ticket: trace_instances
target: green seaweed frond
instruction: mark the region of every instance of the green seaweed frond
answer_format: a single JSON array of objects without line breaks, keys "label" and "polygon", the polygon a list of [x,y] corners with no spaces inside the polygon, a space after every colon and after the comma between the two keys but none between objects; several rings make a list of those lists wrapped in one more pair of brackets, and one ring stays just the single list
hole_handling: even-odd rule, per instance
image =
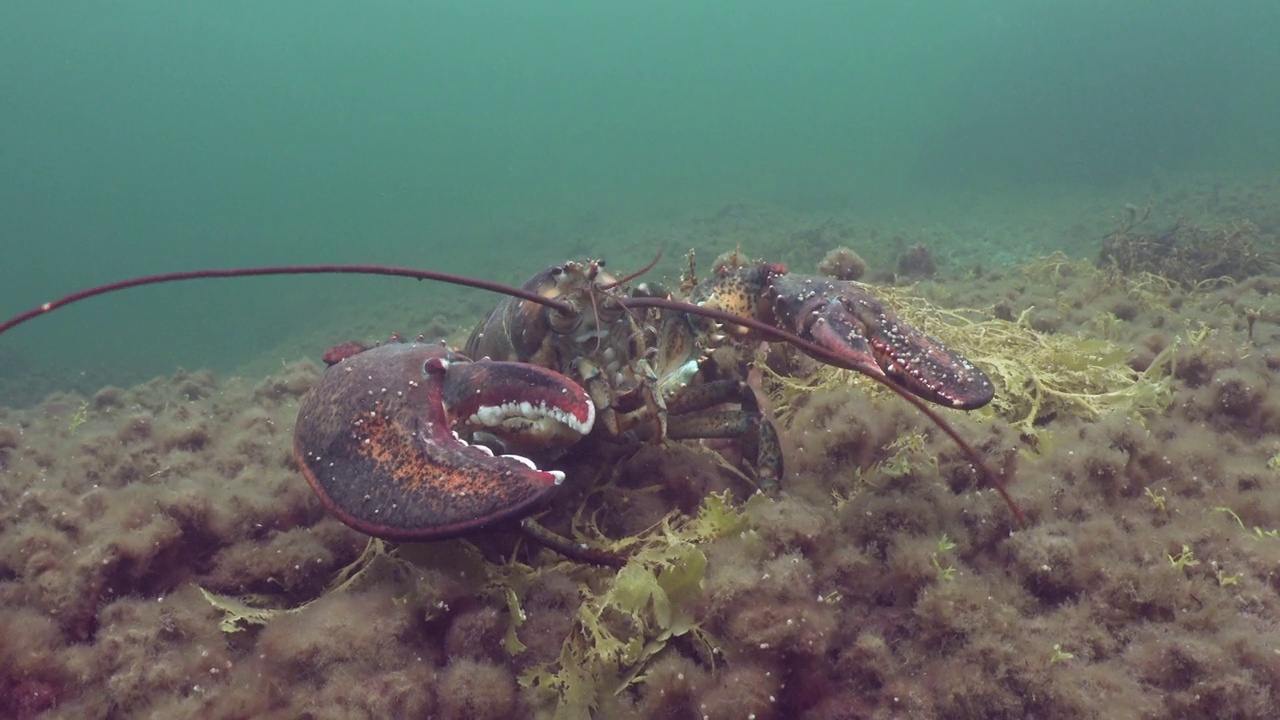
[{"label": "green seaweed frond", "polygon": [[69,434],[74,436],[78,430],[87,420],[87,414],[89,403],[85,400],[73,414],[70,419],[69,426]]},{"label": "green seaweed frond", "polygon": [[1152,502],[1155,507],[1162,513],[1167,512],[1166,495],[1154,491],[1149,487],[1144,487],[1144,493]]},{"label": "green seaweed frond", "polygon": [[263,625],[279,615],[300,611],[318,599],[331,593],[347,591],[365,579],[370,569],[378,560],[394,557],[387,550],[384,541],[371,537],[366,547],[358,558],[336,573],[320,596],[291,607],[276,607],[271,605],[279,599],[258,594],[237,598],[211,592],[202,587],[196,587],[211,605],[225,614],[218,627],[225,633],[239,632],[251,625]]},{"label": "green seaweed frond", "polygon": [[1143,372],[1136,371],[1127,364],[1128,351],[1105,338],[1041,333],[1030,327],[1026,312],[1014,322],[991,318],[971,323],[962,333],[955,325],[929,327],[947,343],[987,372],[997,389],[991,409],[1028,436],[1039,436],[1038,420],[1061,412],[1090,420],[1115,411],[1138,418],[1164,410],[1172,400],[1171,378],[1166,362],[1179,344],[1173,342]]},{"label": "green seaweed frond", "polygon": [[1090,323],[1091,328],[1099,338],[1112,342],[1116,341],[1119,337],[1124,324],[1122,320],[1112,312],[1102,311],[1095,314]]},{"label": "green seaweed frond", "polygon": [[765,388],[772,405],[774,419],[785,426],[790,426],[796,411],[803,406],[803,398],[815,392],[827,391],[853,385],[860,385],[872,390],[874,384],[856,373],[841,371],[824,365],[812,372],[801,376],[781,375],[766,364],[759,364],[765,379]]},{"label": "green seaweed frond", "polygon": [[378,558],[388,554],[385,541],[377,538],[370,537],[363,552],[352,562],[338,571],[330,581],[325,590],[326,594],[345,590],[355,585],[367,576],[370,568]]},{"label": "green seaweed frond", "polygon": [[832,488],[833,508],[840,509],[857,495],[866,487],[877,487],[877,480],[899,478],[920,472],[927,468],[937,469],[937,456],[924,450],[927,436],[923,431],[903,432],[883,446],[882,450],[888,453],[888,457],[877,460],[866,467],[855,467],[852,472],[853,484],[849,489]]},{"label": "green seaweed frond", "polygon": [[1107,275],[1091,263],[1071,259],[1066,254],[1059,251],[1055,251],[1049,255],[1033,259],[1018,266],[1017,271],[1029,280],[1051,285],[1055,285],[1065,279],[1082,275],[1098,281],[1104,281]]},{"label": "green seaweed frond", "polygon": [[552,718],[591,717],[605,695],[615,693],[644,680],[647,664],[674,638],[688,636],[711,658],[715,653],[712,640],[699,626],[693,611],[701,597],[707,562],[701,544],[740,533],[748,526],[743,510],[732,506],[726,492],[707,497],[696,516],[686,519],[673,513],[641,539],[624,567],[597,587],[587,584],[583,589],[584,598],[576,613],[573,633],[566,639],[556,662],[531,668],[519,678],[522,686],[536,690],[555,709]]},{"label": "green seaweed frond", "polygon": [[1226,514],[1231,518],[1242,528],[1246,527],[1243,521],[1237,513],[1231,508],[1227,506],[1216,506],[1213,511]]},{"label": "green seaweed frond", "polygon": [[956,548],[956,544],[944,533],[938,542],[936,551],[931,554],[931,562],[942,581],[951,581],[958,570],[948,561],[946,565],[943,564],[943,559],[947,553]]},{"label": "green seaweed frond", "polygon": [[510,621],[504,637],[504,650],[511,655],[517,655],[528,648],[518,637],[518,630],[523,624],[527,618],[521,602],[521,596],[514,588],[507,586],[502,589],[507,604]]},{"label": "green seaweed frond", "polygon": [[225,614],[219,625],[220,630],[228,634],[242,631],[253,625],[264,625],[272,619],[283,614],[297,611],[309,603],[293,608],[254,607],[238,599],[213,593],[201,587],[196,587],[211,605]]},{"label": "green seaweed frond", "polygon": [[[907,476],[919,467],[919,462],[913,462],[913,457],[922,452],[926,441],[926,434],[918,431],[902,433],[884,447],[891,454],[888,458],[873,465],[868,474],[874,473],[881,474],[890,478],[897,478]],[[930,454],[924,462],[936,466],[936,457]]]},{"label": "green seaweed frond", "polygon": [[1063,650],[1060,643],[1055,643],[1053,646],[1053,653],[1050,659],[1050,664],[1052,665],[1060,662],[1064,662],[1075,658],[1074,654],[1067,651]]},{"label": "green seaweed frond", "polygon": [[1266,467],[1273,472],[1280,473],[1280,452],[1277,452],[1269,457],[1266,464]]},{"label": "green seaweed frond", "polygon": [[[1280,539],[1280,529],[1265,529],[1258,525],[1254,525],[1250,536],[1260,540],[1265,539]],[[1214,508],[1214,512],[1224,513],[1237,523],[1239,527],[1248,531],[1249,529],[1237,513],[1229,507],[1225,506],[1218,506]]]},{"label": "green seaweed frond", "polygon": [[1166,553],[1166,557],[1171,564],[1175,569],[1180,571],[1190,567],[1194,567],[1200,564],[1199,560],[1195,559],[1194,553],[1187,544],[1182,544],[1180,552],[1175,555]]},{"label": "green seaweed frond", "polygon": [[283,614],[298,612],[320,599],[335,593],[348,592],[376,582],[388,581],[398,585],[397,602],[417,602],[424,606],[425,619],[429,620],[449,609],[441,601],[431,602],[433,594],[429,588],[432,579],[427,573],[434,568],[449,571],[453,577],[472,577],[477,591],[481,591],[492,573],[474,546],[460,541],[433,544],[429,550],[423,551],[420,545],[402,545],[390,550],[381,539],[370,538],[363,552],[352,562],[336,572],[318,596],[290,607],[283,607],[279,596],[256,594],[235,598],[211,592],[202,587],[196,587],[211,605],[225,614],[218,627],[226,633],[239,632],[252,625],[262,625]]}]

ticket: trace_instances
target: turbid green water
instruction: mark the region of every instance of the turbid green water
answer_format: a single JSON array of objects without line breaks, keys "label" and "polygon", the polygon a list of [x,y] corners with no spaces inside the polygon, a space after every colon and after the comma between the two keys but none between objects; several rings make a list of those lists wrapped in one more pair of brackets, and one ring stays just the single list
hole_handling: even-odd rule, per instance
[{"label": "turbid green water", "polygon": [[[585,244],[606,257],[612,248],[591,243],[593,228],[707,212],[729,202],[766,202],[814,212],[910,213],[938,198],[968,193],[1026,193],[1027,201],[1076,188],[1104,188],[1196,171],[1268,171],[1280,162],[1279,4],[1268,0],[1202,3],[1161,1],[813,2],[284,2],[128,0],[110,3],[6,3],[0,10],[0,316],[89,284],[169,269],[293,262],[387,262],[495,276],[504,265],[528,272]],[[181,366],[231,368],[339,304],[362,302],[364,284],[262,280],[135,291],[47,317],[0,340],[0,363],[48,365],[124,382]]]}]

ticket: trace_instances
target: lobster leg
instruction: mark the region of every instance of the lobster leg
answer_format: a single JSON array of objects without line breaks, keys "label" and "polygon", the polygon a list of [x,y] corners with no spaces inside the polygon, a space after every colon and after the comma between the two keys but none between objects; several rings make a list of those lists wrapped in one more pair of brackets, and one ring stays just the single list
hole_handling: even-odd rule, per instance
[{"label": "lobster leg", "polygon": [[[778,491],[783,471],[783,459],[779,440],[774,426],[761,412],[754,392],[746,383],[735,380],[720,380],[690,387],[667,404],[669,412],[667,436],[672,439],[695,439],[724,438],[737,439],[741,442],[744,458],[753,470],[762,490],[772,494]],[[715,409],[725,403],[739,403],[740,409]]]},{"label": "lobster leg", "polygon": [[569,538],[551,531],[531,518],[526,518],[519,523],[522,533],[531,540],[574,561],[609,567],[622,567],[626,561],[626,556],[578,543]]}]

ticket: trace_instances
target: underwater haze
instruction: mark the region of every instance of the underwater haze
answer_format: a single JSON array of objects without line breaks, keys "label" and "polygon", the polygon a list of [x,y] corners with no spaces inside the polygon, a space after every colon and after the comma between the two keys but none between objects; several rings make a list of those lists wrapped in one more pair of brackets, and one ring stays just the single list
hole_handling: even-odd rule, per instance
[{"label": "underwater haze", "polygon": [[[381,277],[253,277],[147,286],[78,302],[0,335],[0,719],[102,718],[547,720],[684,718],[782,720],[1275,719],[1280,717],[1280,5],[1276,0],[407,1],[237,0],[0,1],[0,320],[78,290],[151,273],[285,264],[380,263],[464,274],[505,283],[552,276],[579,306],[575,316],[514,303],[471,334],[500,298],[475,289]],[[678,309],[641,309],[662,287],[800,335],[725,332]],[[545,367],[457,359],[423,343],[358,350],[397,331]],[[567,259],[603,258],[619,281],[574,271]]]},{"label": "underwater haze", "polygon": [[[568,255],[647,257],[666,241],[663,225],[739,203],[759,203],[804,212],[921,217],[937,202],[983,194],[1011,201],[1154,182],[1185,171],[1274,169],[1280,160],[1279,5],[1268,0],[1203,3],[1148,0],[915,2],[313,2],[127,0],[113,3],[6,3],[0,11],[0,311],[5,317],[85,286],[161,271],[283,263],[378,262],[467,273],[512,282]],[[148,288],[62,310],[0,338],[4,371],[86,378],[87,390],[187,367],[229,370],[271,351],[285,338],[377,297],[430,298],[421,285],[389,280],[272,278]],[[631,222],[654,228],[643,240],[621,243],[613,229]],[[316,357],[324,345],[309,341],[301,351]],[[668,264],[686,248],[671,244]]]}]

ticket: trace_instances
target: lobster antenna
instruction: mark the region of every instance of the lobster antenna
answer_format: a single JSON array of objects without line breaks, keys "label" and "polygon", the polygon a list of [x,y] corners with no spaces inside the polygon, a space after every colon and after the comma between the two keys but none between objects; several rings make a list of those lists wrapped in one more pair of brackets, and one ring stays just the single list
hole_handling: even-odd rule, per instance
[{"label": "lobster antenna", "polygon": [[1003,481],[987,466],[982,457],[951,425],[934,410],[917,397],[885,378],[868,376],[889,388],[927,417],[940,429],[950,437],[984,478],[987,484],[998,492],[1017,520],[1019,527],[1024,528],[1028,525],[1025,514],[1009,493]]},{"label": "lobster antenna", "polygon": [[382,275],[435,281],[480,289],[516,297],[565,312],[573,312],[573,308],[563,302],[542,296],[527,290],[489,281],[436,271],[381,265],[301,265],[297,266],[273,266],[253,268],[212,269],[167,273],[144,276],[85,289],[43,304],[0,323],[0,334],[32,319],[73,303],[97,296],[136,287],[188,280],[276,275],[341,274]]}]

